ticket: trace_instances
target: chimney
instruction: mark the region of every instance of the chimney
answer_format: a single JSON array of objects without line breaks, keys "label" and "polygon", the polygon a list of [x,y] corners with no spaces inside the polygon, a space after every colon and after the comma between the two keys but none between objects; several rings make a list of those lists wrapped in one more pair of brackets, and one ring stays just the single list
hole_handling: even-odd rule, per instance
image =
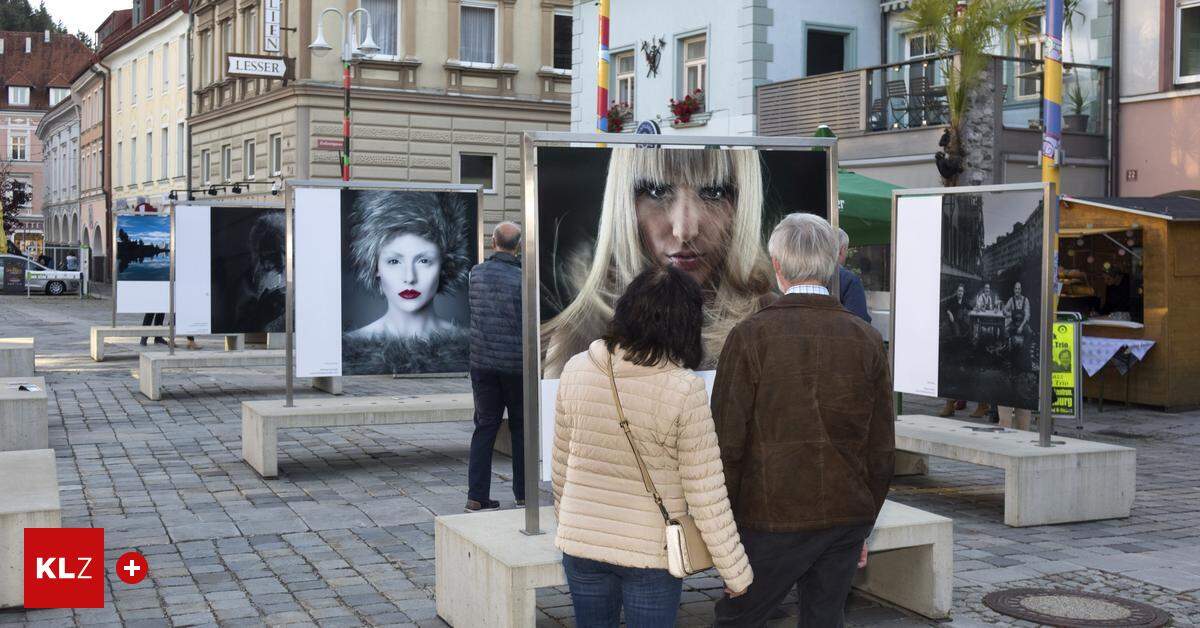
[{"label": "chimney", "polygon": [[50,30],[46,29],[48,30],[44,30],[44,43],[49,43],[50,41]]},{"label": "chimney", "polygon": [[28,37],[25,37],[25,53],[28,54],[31,52],[31,37],[26,36]]}]

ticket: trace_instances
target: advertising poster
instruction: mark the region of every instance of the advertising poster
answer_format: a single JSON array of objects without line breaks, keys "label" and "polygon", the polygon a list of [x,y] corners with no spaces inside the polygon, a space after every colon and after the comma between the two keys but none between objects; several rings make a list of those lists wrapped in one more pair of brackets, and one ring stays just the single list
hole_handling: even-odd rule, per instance
[{"label": "advertising poster", "polygon": [[1078,324],[1074,322],[1057,322],[1052,326],[1053,332],[1051,383],[1053,392],[1052,411],[1054,415],[1073,417],[1077,415],[1077,409],[1075,403],[1075,394],[1077,366],[1076,328]]},{"label": "advertising poster", "polygon": [[164,312],[168,311],[170,268],[170,216],[161,214],[116,215],[117,311],[121,313]]},{"label": "advertising poster", "polygon": [[280,208],[213,207],[211,217],[211,334],[283,332],[286,299],[285,262],[286,227],[284,210]]},{"label": "advertising poster", "polygon": [[298,189],[296,193],[296,284],[297,376],[464,373],[469,369],[469,308],[466,290],[469,271],[478,261],[478,198],[476,192],[427,192],[423,191]]},{"label": "advertising poster", "polygon": [[[538,254],[541,281],[542,389],[541,422],[545,435],[553,434],[554,396],[558,376],[567,361],[604,333],[617,297],[637,274],[652,265],[673,265],[689,273],[716,296],[707,309],[702,371],[714,369],[726,336],[735,324],[775,298],[776,288],[766,249],[766,237],[783,216],[798,211],[828,216],[828,154],[822,151],[737,149],[541,147],[537,154]],[[543,451],[543,475],[548,476],[549,456]],[[543,448],[554,439],[542,438]]]}]

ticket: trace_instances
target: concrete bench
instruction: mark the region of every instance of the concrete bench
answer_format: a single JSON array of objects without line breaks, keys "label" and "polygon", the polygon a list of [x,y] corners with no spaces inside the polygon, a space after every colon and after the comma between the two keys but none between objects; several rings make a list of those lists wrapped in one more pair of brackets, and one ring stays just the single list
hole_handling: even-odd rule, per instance
[{"label": "concrete bench", "polygon": [[[438,615],[452,626],[522,627],[535,625],[536,588],[566,585],[560,554],[554,544],[556,524],[552,506],[540,509],[541,536],[524,536],[524,509],[444,516],[435,518],[435,595]],[[953,568],[952,520],[889,501],[885,504],[868,545],[872,555],[856,586],[874,596],[932,618],[948,618],[952,600]]]},{"label": "concrete bench", "polygon": [[5,496],[0,501],[0,608],[23,606],[24,594],[24,528],[61,528],[61,512],[54,451],[50,449],[35,450],[0,452],[0,495]]},{"label": "concrete bench", "polygon": [[[920,457],[936,456],[1005,470],[1005,524],[1017,527],[1128,517],[1135,496],[1136,450],[1127,447],[1058,436],[1054,437],[1055,446],[1047,448],[1037,446],[1037,433],[1009,430],[997,431],[993,426],[922,415],[903,415],[896,421],[896,449]],[[914,461],[910,459],[897,465],[919,469],[925,461]]]},{"label": "concrete bench", "polygon": [[283,400],[263,400],[242,402],[242,458],[265,479],[278,476],[277,456],[278,430],[290,428],[335,427],[464,421],[473,419],[474,406],[471,394],[435,394],[418,396],[386,396],[330,399],[295,399],[293,407],[286,407]]},{"label": "concrete bench", "polygon": [[43,377],[0,377],[0,451],[37,450],[48,448],[48,399],[45,381]]},{"label": "concrete bench", "polygon": [[32,376],[35,371],[35,338],[0,338],[0,377],[17,377]]},{"label": "concrete bench", "polygon": [[[284,366],[286,356],[284,350],[252,350],[248,351],[230,351],[222,353],[178,351],[173,355],[161,352],[140,353],[139,370],[139,390],[150,400],[161,400],[162,372],[167,369],[181,369]],[[312,387],[339,396],[342,392],[342,383],[339,377],[312,378]]]},{"label": "concrete bench", "polygon": [[[166,338],[170,332],[169,326],[92,326],[90,330],[90,354],[92,359],[97,362],[105,361],[105,344],[107,339],[114,338],[137,338],[146,337],[152,339],[156,337]],[[219,335],[224,338],[226,351],[236,351],[245,349],[245,334],[233,334],[231,335]],[[176,336],[176,345],[181,345],[185,336]]]}]

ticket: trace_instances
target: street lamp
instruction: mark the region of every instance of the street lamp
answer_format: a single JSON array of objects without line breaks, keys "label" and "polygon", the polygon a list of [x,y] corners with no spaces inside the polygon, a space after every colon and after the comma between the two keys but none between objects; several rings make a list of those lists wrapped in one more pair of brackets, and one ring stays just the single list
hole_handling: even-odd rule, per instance
[{"label": "street lamp", "polygon": [[[317,33],[309,47],[314,56],[321,57],[333,49],[325,38],[323,30],[323,19],[327,13],[337,13],[342,29],[342,50],[344,103],[342,165],[342,179],[348,181],[350,177],[350,108],[351,64],[353,60],[362,56],[377,53],[379,49],[372,36],[371,19],[369,12],[363,8],[354,9],[347,14],[336,8],[327,8],[322,12],[318,22]],[[360,14],[359,23],[365,22],[364,36],[360,44],[357,40],[354,18],[356,14]]]}]

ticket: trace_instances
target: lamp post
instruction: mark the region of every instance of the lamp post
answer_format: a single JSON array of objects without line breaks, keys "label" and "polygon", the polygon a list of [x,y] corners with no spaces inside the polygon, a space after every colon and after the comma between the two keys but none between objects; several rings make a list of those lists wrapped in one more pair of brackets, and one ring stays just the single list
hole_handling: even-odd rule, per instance
[{"label": "lamp post", "polygon": [[[320,57],[332,49],[325,39],[323,31],[323,20],[325,15],[332,12],[338,15],[342,28],[342,49],[344,106],[343,117],[343,146],[341,157],[342,180],[350,180],[350,111],[351,63],[364,55],[376,53],[379,49],[373,39],[370,14],[366,9],[360,8],[344,13],[336,8],[327,8],[321,14],[317,22],[318,26],[316,36],[309,46],[314,55]],[[361,14],[360,23],[365,19],[364,35],[361,44],[357,41],[354,18],[356,14]]]}]

